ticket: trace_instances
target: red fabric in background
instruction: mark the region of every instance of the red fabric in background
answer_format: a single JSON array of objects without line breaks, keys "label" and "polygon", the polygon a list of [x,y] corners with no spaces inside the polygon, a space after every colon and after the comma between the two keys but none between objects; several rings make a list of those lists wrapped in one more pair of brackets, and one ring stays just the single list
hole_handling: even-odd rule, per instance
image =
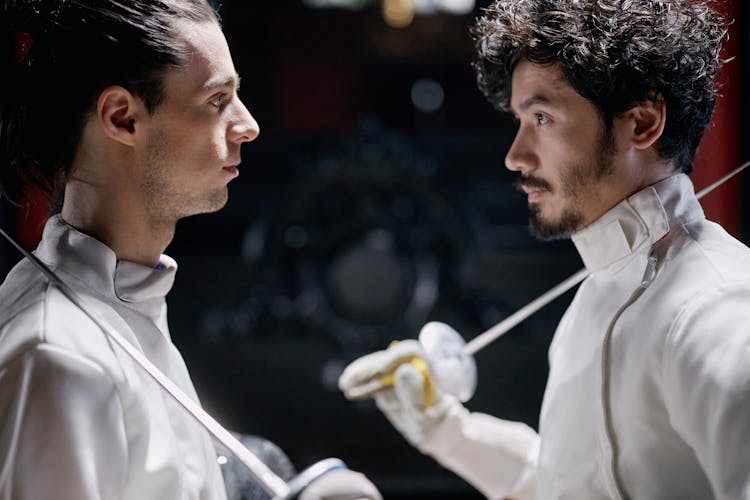
[{"label": "red fabric in background", "polygon": [[38,189],[30,186],[26,191],[25,196],[25,201],[22,206],[16,209],[16,234],[17,240],[25,249],[30,250],[35,249],[41,239],[44,224],[49,216],[51,208],[51,203],[49,197]]},{"label": "red fabric in background", "polygon": [[[744,31],[740,0],[720,0],[714,4],[717,9],[726,19],[735,20],[729,28],[729,39],[724,48],[723,57],[733,59],[724,66],[719,81],[724,87],[718,101],[709,128],[700,145],[695,163],[695,169],[691,177],[697,191],[713,182],[736,167],[741,163],[740,129],[741,93],[743,86],[743,76],[742,43],[744,39]],[[721,224],[734,236],[739,237],[742,232],[741,209],[740,201],[741,191],[741,180],[737,178],[728,182],[702,199],[701,203],[708,218]]]}]

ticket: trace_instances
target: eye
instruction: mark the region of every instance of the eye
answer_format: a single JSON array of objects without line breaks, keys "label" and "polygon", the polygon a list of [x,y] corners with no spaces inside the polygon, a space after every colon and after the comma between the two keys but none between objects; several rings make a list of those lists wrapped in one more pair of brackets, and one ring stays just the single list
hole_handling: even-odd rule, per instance
[{"label": "eye", "polygon": [[536,113],[535,116],[538,125],[540,126],[548,124],[550,120],[548,116],[542,113]]},{"label": "eye", "polygon": [[209,102],[209,104],[219,109],[223,109],[228,101],[229,95],[224,93],[213,96]]}]

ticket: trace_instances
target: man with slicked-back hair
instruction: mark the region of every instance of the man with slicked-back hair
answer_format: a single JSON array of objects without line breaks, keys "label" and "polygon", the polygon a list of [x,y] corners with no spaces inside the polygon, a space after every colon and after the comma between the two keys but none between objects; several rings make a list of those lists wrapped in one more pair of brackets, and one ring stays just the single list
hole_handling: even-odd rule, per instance
[{"label": "man with slicked-back hair", "polygon": [[[258,125],[238,96],[239,78],[215,13],[205,0],[7,0],[0,3],[0,178],[4,195],[19,203],[30,184],[57,200],[60,210],[48,219],[36,255],[78,294],[86,308],[143,354],[190,397],[197,398],[186,367],[168,332],[165,296],[172,286],[177,264],[164,253],[180,218],[221,209],[228,199],[228,183],[239,175],[241,145],[258,137]],[[210,435],[27,259],[15,266],[0,288],[0,500],[222,500],[227,496]],[[342,468],[323,475],[300,494],[302,500],[381,498],[374,486],[362,475]]]}]

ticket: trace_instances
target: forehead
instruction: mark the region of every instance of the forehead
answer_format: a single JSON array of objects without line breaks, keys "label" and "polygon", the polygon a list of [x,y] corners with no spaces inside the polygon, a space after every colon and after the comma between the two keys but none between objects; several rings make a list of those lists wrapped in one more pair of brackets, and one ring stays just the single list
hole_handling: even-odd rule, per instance
[{"label": "forehead", "polygon": [[223,84],[237,84],[236,72],[226,40],[218,24],[212,21],[196,23],[189,21],[180,21],[183,25],[179,27],[184,37],[190,55],[188,64],[182,68],[168,72],[165,79],[166,99],[184,97],[207,90],[211,87]]},{"label": "forehead", "polygon": [[514,68],[512,78],[511,99],[510,104],[513,111],[517,113],[526,109],[532,105],[540,103],[562,108],[588,103],[568,82],[558,64],[539,65],[526,60],[522,60]]}]

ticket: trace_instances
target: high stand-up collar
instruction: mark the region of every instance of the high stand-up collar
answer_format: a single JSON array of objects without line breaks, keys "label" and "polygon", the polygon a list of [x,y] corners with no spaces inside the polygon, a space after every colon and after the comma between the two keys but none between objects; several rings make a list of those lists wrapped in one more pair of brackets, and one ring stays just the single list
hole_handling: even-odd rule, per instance
[{"label": "high stand-up collar", "polygon": [[53,268],[63,270],[68,275],[74,277],[87,287],[109,299],[117,301],[150,317],[155,318],[161,313],[165,296],[170,290],[174,282],[177,265],[173,259],[162,254],[156,267],[151,267],[126,261],[118,261],[114,251],[101,242],[79,231],[64,221],[58,214],[48,220],[45,226],[42,241],[36,251],[38,257]]},{"label": "high stand-up collar", "polygon": [[668,234],[670,229],[705,216],[695,195],[692,181],[684,174],[675,174],[630,196],[611,209],[590,225],[571,237],[587,269],[592,272],[603,269],[633,254],[645,245],[650,246]]}]

